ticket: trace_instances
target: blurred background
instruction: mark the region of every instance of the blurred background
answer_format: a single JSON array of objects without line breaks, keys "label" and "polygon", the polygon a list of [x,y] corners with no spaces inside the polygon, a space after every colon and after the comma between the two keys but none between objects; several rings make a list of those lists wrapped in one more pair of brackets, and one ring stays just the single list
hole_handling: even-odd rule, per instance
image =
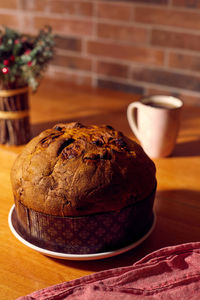
[{"label": "blurred background", "polygon": [[176,95],[183,99],[185,103],[200,105],[200,0],[127,0],[123,1],[81,0],[0,0],[0,24],[5,25],[25,33],[35,34],[46,24],[50,25],[56,35],[56,52],[45,76],[66,80],[76,84],[97,87],[101,87],[113,90],[119,90],[130,93],[138,93],[143,95],[161,93]]}]

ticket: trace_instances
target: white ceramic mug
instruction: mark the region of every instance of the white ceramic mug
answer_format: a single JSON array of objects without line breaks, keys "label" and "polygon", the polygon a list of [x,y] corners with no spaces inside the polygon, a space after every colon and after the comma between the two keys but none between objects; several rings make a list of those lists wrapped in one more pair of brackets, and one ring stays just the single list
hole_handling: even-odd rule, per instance
[{"label": "white ceramic mug", "polygon": [[127,109],[127,118],[130,126],[137,139],[139,140],[145,152],[152,158],[165,157],[169,156],[173,151],[178,133],[180,124],[180,114],[183,104],[181,100],[175,97],[170,96],[158,95],[154,95],[141,99],[140,102],[136,102],[130,103]]}]

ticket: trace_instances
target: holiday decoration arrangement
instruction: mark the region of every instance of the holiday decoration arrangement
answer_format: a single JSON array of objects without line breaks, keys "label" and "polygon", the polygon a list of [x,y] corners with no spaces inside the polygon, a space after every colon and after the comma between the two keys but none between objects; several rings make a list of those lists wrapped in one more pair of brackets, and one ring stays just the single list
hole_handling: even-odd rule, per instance
[{"label": "holiday decoration arrangement", "polygon": [[0,143],[3,144],[18,145],[26,143],[30,138],[29,114],[28,95],[29,87],[34,93],[37,89],[41,78],[50,60],[53,56],[54,43],[54,39],[51,28],[49,26],[45,26],[42,30],[40,30],[37,36],[22,34],[14,30],[7,27],[0,29]]},{"label": "holiday decoration arrangement", "polygon": [[49,61],[53,55],[53,45],[54,45],[52,32],[50,27],[46,27],[40,31],[38,35],[34,37],[29,35],[21,34],[17,32],[12,29],[6,27],[4,30],[0,30],[0,89],[14,89],[26,86],[27,85],[31,87],[35,92],[38,86],[38,79],[41,78],[43,72]]}]

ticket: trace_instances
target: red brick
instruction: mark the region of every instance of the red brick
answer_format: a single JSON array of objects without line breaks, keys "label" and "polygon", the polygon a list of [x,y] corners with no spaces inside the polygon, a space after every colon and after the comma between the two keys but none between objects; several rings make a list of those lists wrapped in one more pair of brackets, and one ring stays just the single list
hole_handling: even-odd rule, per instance
[{"label": "red brick", "polygon": [[152,4],[158,4],[163,5],[164,4],[168,4],[169,0],[128,0],[128,1],[141,3]]},{"label": "red brick", "polygon": [[[124,2],[139,3],[152,4],[156,4],[163,5],[168,4],[169,0],[125,0]],[[115,2],[121,2],[124,0],[115,0]]]},{"label": "red brick", "polygon": [[128,78],[128,73],[129,69],[127,65],[120,64],[107,62],[99,61],[97,64],[97,73],[102,74],[108,76],[113,76],[117,77]]},{"label": "red brick", "polygon": [[55,46],[60,49],[68,50],[72,51],[79,52],[82,50],[82,41],[83,40],[71,37],[58,36],[58,34],[55,38]]},{"label": "red brick", "polygon": [[17,30],[18,29],[20,28],[20,16],[15,14],[16,15],[12,14],[0,14],[0,19],[1,25],[9,26],[10,27]]},{"label": "red brick", "polygon": [[[52,0],[49,8],[50,12],[55,12],[55,13],[76,15],[87,16],[92,16],[93,12],[93,3],[89,2],[75,1],[58,1]],[[39,0],[38,0],[39,3],[43,2]]]},{"label": "red brick", "polygon": [[151,87],[147,87],[145,90],[145,92],[146,96],[153,95],[167,95],[176,96],[177,98],[178,94],[176,93],[175,93],[170,89],[168,90],[162,87],[156,87],[158,88],[154,87],[153,88]]},{"label": "red brick", "polygon": [[89,71],[91,70],[91,60],[89,59],[78,56],[62,55],[56,54],[54,57],[53,61],[50,63],[53,65],[55,65],[70,68],[68,69],[73,69]]},{"label": "red brick", "polygon": [[176,32],[161,30],[153,30],[152,33],[152,37],[151,44],[153,45],[166,47],[173,48],[187,49],[191,50],[198,51],[200,50],[200,35],[194,34]]},{"label": "red brick", "polygon": [[173,52],[169,54],[169,66],[181,69],[185,69],[189,70],[200,71],[200,56],[198,55],[196,56],[192,55],[188,55],[180,53],[175,53]]},{"label": "red brick", "polygon": [[200,13],[188,10],[190,11],[179,11],[171,9],[152,8],[148,7],[136,7],[135,10],[135,20],[138,22],[148,24],[164,25],[177,27],[191,29],[200,29]]},{"label": "red brick", "polygon": [[91,76],[83,74],[79,74],[78,72],[72,73],[72,72],[67,70],[63,71],[55,67],[54,66],[52,71],[51,67],[46,74],[47,77],[50,77],[54,79],[59,80],[59,79],[63,81],[69,82],[80,85],[87,86],[92,86],[92,80]]},{"label": "red brick", "polygon": [[200,0],[172,0],[172,5],[177,6],[183,7],[194,8],[199,8],[200,6]]},{"label": "red brick", "polygon": [[126,21],[130,20],[131,16],[131,6],[126,4],[118,3],[106,3],[102,2],[104,3],[97,3],[97,17],[100,18],[109,19],[122,20]]},{"label": "red brick", "polygon": [[136,46],[122,45],[112,43],[108,43],[96,42],[91,41],[89,42],[88,43],[88,53],[95,55],[121,59],[123,60],[139,62],[149,64],[158,65],[162,65],[164,61],[164,56],[163,51],[157,49],[151,48],[140,47]]},{"label": "red brick", "polygon": [[182,74],[175,72],[171,71],[159,70],[148,69],[144,67],[145,68],[134,68],[132,74],[132,78],[137,81],[151,83],[163,86],[167,86],[171,88],[175,87],[177,88],[181,88],[187,90],[200,91],[200,76],[190,75],[186,74]]},{"label": "red brick", "polygon": [[121,25],[114,25],[102,23],[97,24],[97,34],[99,37],[116,40],[121,41],[132,42],[143,43],[147,42],[147,38],[148,34],[147,30],[143,28],[131,26]]},{"label": "red brick", "polygon": [[140,94],[140,95],[143,94],[144,90],[141,86],[132,84],[123,83],[111,80],[98,79],[97,82],[97,87],[102,88],[114,90],[121,91],[129,93]]},{"label": "red brick", "polygon": [[53,0],[38,0],[32,1],[28,0],[24,0],[22,3],[22,9],[34,11],[46,12],[63,14],[78,15],[87,16],[91,16],[93,13],[93,4],[94,3],[85,1],[86,2],[79,1],[73,0],[75,1],[69,1],[61,0],[57,1]]},{"label": "red brick", "polygon": [[[17,0],[5,0],[7,1],[3,0],[0,0],[0,8],[15,9],[17,8]],[[2,22],[1,23],[2,25]]]},{"label": "red brick", "polygon": [[90,21],[83,20],[77,19],[57,18],[43,17],[34,17],[33,21],[34,23],[34,27],[35,29],[39,29],[46,25],[47,24],[51,26],[54,32],[58,32],[59,34],[63,34],[68,35],[66,34],[85,35],[92,35],[93,29],[93,23]]}]

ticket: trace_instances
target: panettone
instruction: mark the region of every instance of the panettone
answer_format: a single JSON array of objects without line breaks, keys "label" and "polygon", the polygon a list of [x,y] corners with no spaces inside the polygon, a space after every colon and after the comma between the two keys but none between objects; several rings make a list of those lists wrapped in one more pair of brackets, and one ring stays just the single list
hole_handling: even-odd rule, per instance
[{"label": "panettone", "polygon": [[[84,227],[84,219],[88,225],[92,219],[97,220],[100,216],[103,225],[102,217],[107,215],[108,220],[112,220],[113,215],[119,217],[127,210],[129,218],[126,214],[124,218],[139,219],[142,227],[146,227],[152,220],[152,209],[156,186],[155,165],[137,143],[125,137],[122,133],[115,130],[110,126],[86,126],[76,122],[67,124],[59,124],[50,129],[46,130],[29,142],[16,160],[11,171],[11,180],[16,208],[19,222],[28,235],[32,238],[56,244],[58,250],[78,253],[81,248],[80,238],[76,246],[73,239],[77,239],[77,225]],[[65,241],[66,237],[59,238],[59,233],[53,238],[46,238],[45,231],[51,231],[46,228],[57,221],[68,223],[67,227],[73,242]],[[88,250],[80,250],[80,253],[104,250],[104,245],[99,248],[92,247]],[[125,227],[123,235],[130,235],[131,226]],[[123,237],[118,237],[112,246],[123,242]],[[106,229],[104,224],[104,231],[109,231],[109,223]],[[62,232],[68,230],[64,227],[60,226]],[[54,243],[56,238],[61,241],[59,247],[59,242]],[[109,248],[109,242],[105,241],[105,246]],[[94,229],[90,226],[90,234]],[[138,226],[138,234],[142,232]],[[131,215],[130,209],[134,210]],[[99,229],[102,225],[97,225]]]}]

